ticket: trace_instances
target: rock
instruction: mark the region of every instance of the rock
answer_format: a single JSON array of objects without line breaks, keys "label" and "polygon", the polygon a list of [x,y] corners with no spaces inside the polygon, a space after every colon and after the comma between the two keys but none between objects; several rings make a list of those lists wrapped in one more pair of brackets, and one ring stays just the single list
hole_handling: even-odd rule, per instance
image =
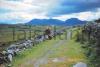
[{"label": "rock", "polygon": [[79,62],[72,67],[87,67],[87,64],[82,62]]},{"label": "rock", "polygon": [[55,58],[51,61],[56,62],[64,62],[65,60],[65,58]]}]

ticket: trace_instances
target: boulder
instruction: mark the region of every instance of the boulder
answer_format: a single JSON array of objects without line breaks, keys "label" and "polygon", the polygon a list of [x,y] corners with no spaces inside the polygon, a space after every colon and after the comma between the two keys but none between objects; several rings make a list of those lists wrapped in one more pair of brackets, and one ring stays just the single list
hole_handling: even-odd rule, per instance
[{"label": "boulder", "polygon": [[87,67],[87,64],[82,62],[79,62],[72,67]]}]

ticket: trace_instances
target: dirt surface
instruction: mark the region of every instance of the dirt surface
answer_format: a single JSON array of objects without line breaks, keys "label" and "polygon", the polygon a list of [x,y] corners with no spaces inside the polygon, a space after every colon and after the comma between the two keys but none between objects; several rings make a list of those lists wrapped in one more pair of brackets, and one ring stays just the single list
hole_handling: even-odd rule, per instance
[{"label": "dirt surface", "polygon": [[[57,48],[58,48],[64,44],[65,42],[66,44],[66,41],[71,39],[71,32],[68,31],[67,38],[67,40],[59,40],[59,42],[55,43],[52,47],[48,49],[48,48],[45,49],[46,51],[44,54],[37,59],[35,60],[33,59],[26,62],[24,66],[23,65],[20,67],[27,67],[29,65],[35,67],[40,67],[40,66],[48,63],[50,58],[49,59],[49,55],[54,54],[55,53],[54,49]],[[52,62],[63,62],[64,60],[63,56],[62,58],[54,58],[53,57]]]},{"label": "dirt surface", "polygon": [[47,64],[48,62],[48,56],[51,54],[56,53],[52,50],[59,47],[64,43],[64,40],[60,40],[60,41],[52,46],[52,49],[47,49],[47,51],[43,56],[36,60],[38,61],[35,61],[34,66],[34,67],[38,67],[43,64]]}]

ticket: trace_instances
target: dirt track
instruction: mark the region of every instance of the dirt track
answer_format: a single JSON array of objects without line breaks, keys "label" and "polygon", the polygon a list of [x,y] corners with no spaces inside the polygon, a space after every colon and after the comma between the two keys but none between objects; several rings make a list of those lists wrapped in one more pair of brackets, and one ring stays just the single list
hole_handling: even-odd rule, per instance
[{"label": "dirt track", "polygon": [[59,47],[65,42],[64,40],[60,40],[59,42],[53,45],[51,49],[47,49],[46,53],[43,53],[45,54],[38,59],[37,60],[36,62],[35,60],[34,67],[38,67],[42,64],[46,64],[48,61],[48,56],[51,54],[56,53],[52,50]]},{"label": "dirt track", "polygon": [[[68,39],[69,41],[70,40],[71,34],[68,30],[67,39],[67,40],[58,40],[60,41],[55,43],[55,45],[54,43],[52,47],[48,49],[49,48],[44,49],[46,50],[44,53],[44,54],[34,61],[33,59],[26,62],[26,65],[28,62],[28,65],[33,65],[33,67],[40,67],[40,65],[47,64],[48,63],[49,55],[51,55],[55,53],[54,49],[57,48],[58,48],[64,44],[64,42],[65,44]],[[22,67],[23,67],[23,66],[22,65]]]}]

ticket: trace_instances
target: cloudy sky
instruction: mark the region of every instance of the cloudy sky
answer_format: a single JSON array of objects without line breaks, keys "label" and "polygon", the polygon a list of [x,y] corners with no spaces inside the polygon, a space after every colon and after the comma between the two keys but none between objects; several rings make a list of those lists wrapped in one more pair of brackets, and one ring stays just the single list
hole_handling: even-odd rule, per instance
[{"label": "cloudy sky", "polygon": [[63,21],[70,18],[77,18],[81,20],[90,20],[88,21],[100,18],[100,0],[0,0],[0,23],[25,23],[31,20],[32,19],[48,19],[50,18],[63,20]]}]

